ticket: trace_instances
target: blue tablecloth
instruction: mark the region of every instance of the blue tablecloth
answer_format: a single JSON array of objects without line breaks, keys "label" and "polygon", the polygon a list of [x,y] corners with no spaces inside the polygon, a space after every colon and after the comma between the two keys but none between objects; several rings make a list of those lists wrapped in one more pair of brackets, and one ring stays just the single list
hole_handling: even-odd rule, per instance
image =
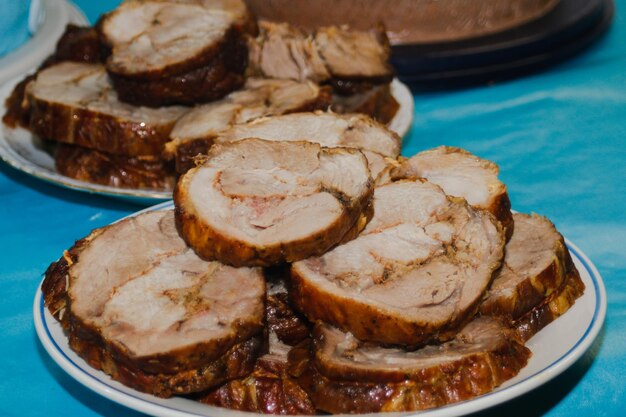
[{"label": "blue tablecloth", "polygon": [[[514,209],[525,212],[535,212],[548,216],[563,234],[579,246],[597,266],[606,283],[609,306],[605,326],[598,339],[580,361],[556,379],[526,395],[482,414],[489,416],[623,416],[626,412],[626,393],[622,375],[626,373],[626,20],[626,0],[618,0],[615,22],[609,33],[586,52],[574,59],[540,74],[495,85],[452,92],[415,95],[415,122],[402,152],[407,155],[442,144],[460,146],[500,164],[502,180],[507,184]],[[50,359],[36,337],[31,309],[34,295],[45,268],[78,238],[138,209],[135,205],[112,199],[63,189],[32,178],[0,163],[0,287],[4,296],[0,305],[0,416],[86,416],[129,417],[140,415],[101,397],[74,381]],[[116,0],[78,0],[79,4],[93,23],[100,13],[115,6]]]}]

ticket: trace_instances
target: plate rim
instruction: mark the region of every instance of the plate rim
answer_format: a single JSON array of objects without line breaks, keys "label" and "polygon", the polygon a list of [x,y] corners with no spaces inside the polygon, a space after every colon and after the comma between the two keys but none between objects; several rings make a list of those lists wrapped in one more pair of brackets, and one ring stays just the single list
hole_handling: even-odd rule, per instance
[{"label": "plate rim", "polygon": [[[0,122],[0,159],[15,169],[29,175],[54,185],[82,192],[135,201],[139,200],[151,204],[172,198],[172,191],[166,191],[150,189],[122,188],[97,184],[71,178],[42,166],[19,154],[7,138],[9,131],[20,129],[29,134],[26,130],[20,127],[12,129]],[[414,112],[414,100],[409,87],[395,77],[391,84],[392,95],[400,105],[397,113],[388,125],[389,129],[397,133],[403,140],[410,132],[413,124]],[[4,101],[12,91],[14,86],[24,77],[22,75],[9,80],[0,86],[0,111],[4,114],[6,108]]]},{"label": "plate rim", "polygon": [[[473,399],[440,407],[434,409],[415,412],[405,412],[401,415],[413,415],[419,413],[420,416],[445,417],[460,416],[487,409],[518,397],[552,380],[570,367],[587,352],[596,339],[604,324],[607,306],[606,290],[602,277],[594,264],[582,250],[565,237],[565,244],[574,258],[580,262],[593,286],[594,308],[590,323],[581,336],[569,349],[548,365],[522,380],[499,390],[489,392]],[[75,380],[104,398],[140,412],[163,417],[204,417],[209,414],[199,414],[174,408],[144,399],[134,394],[144,394],[130,388],[133,392],[129,393],[112,386],[90,374],[65,354],[50,332],[46,319],[47,311],[44,306],[40,282],[36,292],[33,305],[33,312],[36,331],[39,339],[47,352],[60,367]],[[211,414],[227,417],[241,417],[259,414],[220,408],[206,405],[212,409]],[[150,211],[167,209],[173,206],[173,201],[167,201],[126,216],[131,217]],[[383,413],[369,413],[360,416],[379,416]],[[386,415],[399,413],[384,413]]]}]

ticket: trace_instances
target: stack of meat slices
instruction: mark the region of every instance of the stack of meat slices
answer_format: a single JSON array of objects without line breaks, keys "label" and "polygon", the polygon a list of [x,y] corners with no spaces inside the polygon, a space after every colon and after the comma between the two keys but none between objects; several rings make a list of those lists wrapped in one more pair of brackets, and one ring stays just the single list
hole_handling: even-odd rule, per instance
[{"label": "stack of meat slices", "polygon": [[278,132],[289,129],[275,121],[303,117],[294,113],[231,128],[230,137],[220,136],[201,164],[181,176],[175,191],[175,211],[150,212],[94,231],[49,268],[42,288],[47,306],[67,330],[71,346],[91,364],[131,387],[160,396],[187,394],[204,403],[242,410],[276,414],[349,413],[420,410],[466,400],[493,390],[522,370],[532,353],[523,343],[569,308],[585,289],[561,236],[545,217],[510,213],[507,189],[498,179],[497,166],[460,149],[441,147],[397,162],[375,186],[368,161],[360,147],[388,146],[384,139],[374,140],[376,128],[364,137],[355,132],[374,126],[348,129],[339,122],[331,147],[305,141],[246,138],[245,131]]},{"label": "stack of meat slices", "polygon": [[255,23],[242,1],[220,1],[131,0],[122,3],[118,8],[102,17],[98,25],[103,43],[112,51],[106,62],[106,67],[121,100],[137,105],[156,107],[177,104],[189,105],[218,99],[243,85],[247,59],[247,48],[244,37],[245,33],[256,28]]},{"label": "stack of meat slices", "polygon": [[342,113],[365,113],[383,123],[387,123],[394,117],[399,105],[391,95],[390,84],[393,77],[393,70],[389,63],[391,50],[385,32],[381,27],[366,31],[355,30],[345,27],[321,27],[310,33],[286,23],[276,23],[265,21],[259,21],[260,35],[249,41],[250,61],[248,72],[259,76],[300,80],[310,80],[318,83],[331,85],[334,91],[333,102],[333,110]]},{"label": "stack of meat slices", "polygon": [[163,397],[206,390],[227,380],[249,374],[263,345],[263,309],[265,293],[265,282],[261,269],[236,268],[200,259],[177,234],[173,210],[146,213],[97,230],[78,242],[48,269],[42,288],[47,306],[55,317],[61,321],[68,334],[70,346],[92,366],[105,372],[115,379],[135,389]]}]

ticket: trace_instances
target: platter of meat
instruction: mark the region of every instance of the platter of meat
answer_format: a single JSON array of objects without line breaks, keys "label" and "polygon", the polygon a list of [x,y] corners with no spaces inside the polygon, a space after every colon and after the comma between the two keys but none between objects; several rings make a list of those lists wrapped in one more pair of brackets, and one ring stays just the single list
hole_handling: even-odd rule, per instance
[{"label": "platter of meat", "polygon": [[284,24],[256,21],[242,1],[140,1],[129,0],[100,18],[94,27],[68,26],[43,63],[24,78],[9,81],[0,88],[3,122],[0,128],[0,157],[14,168],[57,185],[83,191],[152,202],[171,198],[176,178],[180,173],[179,152],[189,168],[195,156],[205,154],[216,136],[231,127],[272,116],[319,111],[342,115],[361,114],[371,117],[402,138],[409,131],[413,116],[413,98],[407,87],[395,78],[390,63],[390,45],[383,29],[356,30],[346,27],[324,27],[312,32]]},{"label": "platter of meat", "polygon": [[[220,139],[198,165],[181,175],[172,201],[153,206],[92,232],[69,248],[48,269],[32,305],[37,336],[54,361],[79,383],[120,404],[154,416],[245,416],[244,411],[262,414],[364,414],[403,411],[438,417],[466,415],[511,400],[551,380],[576,362],[591,345],[603,326],[607,303],[603,281],[592,262],[545,217],[512,212],[506,187],[498,178],[498,166],[459,148],[441,147],[395,159],[373,179],[370,167],[375,165],[368,142],[357,136],[360,148],[294,140],[239,138],[233,133]],[[271,119],[244,129],[264,130]]]}]

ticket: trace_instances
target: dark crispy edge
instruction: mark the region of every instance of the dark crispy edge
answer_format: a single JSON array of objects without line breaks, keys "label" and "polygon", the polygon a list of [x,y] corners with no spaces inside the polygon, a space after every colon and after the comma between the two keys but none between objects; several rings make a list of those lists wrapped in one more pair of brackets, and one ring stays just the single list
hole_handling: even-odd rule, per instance
[{"label": "dark crispy edge", "polygon": [[491,391],[502,383],[516,375],[526,364],[532,353],[518,339],[512,332],[510,337],[505,337],[502,343],[492,350],[479,354],[470,355],[462,359],[424,370],[415,375],[407,376],[400,381],[360,381],[334,380],[326,377],[317,369],[312,358],[313,353],[311,344],[304,343],[291,350],[289,354],[290,372],[309,395],[317,409],[332,413],[358,413],[402,411],[412,411],[437,407],[473,398]]},{"label": "dark crispy edge", "polygon": [[248,58],[246,42],[238,31],[230,29],[216,54],[207,62],[194,66],[183,72],[161,75],[155,78],[143,78],[131,77],[112,72],[107,68],[113,85],[118,94],[120,100],[135,105],[141,105],[151,107],[159,107],[176,104],[191,105],[216,100],[241,87],[245,81],[244,73]]},{"label": "dark crispy edge", "polygon": [[88,110],[70,105],[38,99],[27,89],[27,94],[31,109],[30,127],[31,131],[42,138],[92,149],[115,155],[135,156],[146,155],[161,155],[164,144],[169,140],[169,134],[176,121],[151,125],[138,121],[121,120],[112,115]]},{"label": "dark crispy edge", "polygon": [[[291,265],[291,289],[290,294],[295,307],[305,315],[311,322],[322,321],[331,324],[345,331],[352,332],[359,340],[381,343],[387,345],[398,345],[415,348],[430,342],[449,340],[466,324],[471,320],[479,308],[484,292],[477,294],[475,298],[464,311],[457,311],[454,318],[448,322],[439,323],[423,322],[409,317],[405,317],[398,311],[388,314],[382,311],[377,307],[364,302],[353,299],[350,295],[341,295],[329,292],[311,283],[298,271],[297,266]],[[504,232],[492,214],[485,210],[475,209],[468,205],[464,199],[456,199],[446,196],[450,200],[463,205],[471,211],[490,218],[502,237],[502,243],[501,254],[498,258],[502,259],[504,252]],[[494,279],[501,264],[491,265],[491,275],[486,286],[485,292]]]},{"label": "dark crispy edge", "polygon": [[[95,230],[85,238],[80,240],[57,261],[52,263],[46,272],[42,288],[45,304],[51,313],[67,331],[71,347],[84,357],[95,349],[100,351],[100,356],[109,358],[120,366],[147,374],[164,374],[183,373],[209,366],[233,346],[244,342],[261,334],[265,326],[264,313],[259,314],[259,319],[241,320],[233,325],[234,331],[229,335],[221,339],[201,342],[160,354],[138,357],[133,356],[124,345],[110,341],[104,340],[99,329],[75,315],[72,309],[72,300],[67,287],[73,280],[71,267],[80,261],[80,254],[90,243],[111,226],[106,226]],[[78,351],[79,348],[84,348],[86,353]],[[131,221],[133,217],[122,221]]]},{"label": "dark crispy edge", "polygon": [[[195,158],[200,155],[206,155],[214,142],[215,136],[211,136],[188,140],[186,140],[178,144],[172,142],[168,143],[166,150],[167,154],[166,157],[174,158],[176,162],[176,172],[181,175],[196,166]],[[299,106],[289,110],[283,114],[287,114],[305,112],[312,112],[318,110],[325,110],[331,105],[332,95],[330,87],[319,86],[318,96],[311,100],[306,101]],[[167,149],[170,143],[172,144],[173,150]]]},{"label": "dark crispy edge", "polygon": [[[573,266],[573,262],[565,244],[563,236],[559,234],[555,227],[550,223],[552,229],[559,237],[552,249],[554,255],[550,264],[535,276],[529,277],[516,286],[513,293],[508,296],[495,294],[486,298],[481,305],[480,310],[481,314],[504,317],[510,321],[516,320],[540,304],[545,298],[561,288]],[[527,215],[516,213],[513,218],[522,216],[531,217]]]},{"label": "dark crispy edge", "polygon": [[390,84],[385,84],[374,87],[370,90],[359,95],[347,96],[333,95],[332,101],[332,109],[340,114],[347,113],[360,113],[368,115],[380,123],[387,124],[393,119],[399,109],[400,105],[394,97],[391,92]]},{"label": "dark crispy edge", "polygon": [[585,286],[577,269],[573,267],[568,274],[567,277],[560,290],[552,293],[543,303],[537,306],[521,317],[516,320],[513,324],[522,340],[527,341],[533,336],[549,324],[568,311],[574,304],[576,300],[584,294]]},{"label": "dark crispy edge", "polygon": [[68,177],[93,183],[122,188],[165,190],[172,190],[175,184],[175,173],[172,163],[151,155],[135,157],[118,156],[95,150],[67,144],[60,143],[56,147],[54,155],[56,168],[59,173]]},{"label": "dark crispy edge", "polygon": [[[177,226],[181,235],[187,243],[200,257],[211,260],[216,260],[236,267],[249,266],[269,266],[276,265],[286,262],[291,262],[323,254],[340,241],[353,226],[369,202],[373,194],[373,180],[370,179],[368,192],[355,201],[348,203],[341,201],[344,205],[344,211],[337,221],[317,233],[302,239],[284,244],[280,243],[274,245],[261,247],[240,241],[232,237],[225,235],[207,224],[198,216],[195,209],[189,204],[188,185],[199,166],[189,171],[179,179],[174,191],[174,200]],[[345,148],[321,148],[327,152],[361,152],[355,149]],[[232,146],[232,144],[224,144],[221,146]]]}]

